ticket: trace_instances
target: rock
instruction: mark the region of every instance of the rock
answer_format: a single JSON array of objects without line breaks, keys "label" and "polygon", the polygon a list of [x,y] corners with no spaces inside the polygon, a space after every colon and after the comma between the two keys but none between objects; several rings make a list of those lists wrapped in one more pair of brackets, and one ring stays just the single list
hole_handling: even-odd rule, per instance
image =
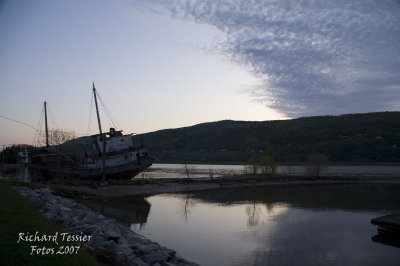
[{"label": "rock", "polygon": [[97,216],[92,213],[87,213],[83,220],[81,221],[88,224],[94,224],[98,221]]},{"label": "rock", "polygon": [[154,250],[144,256],[144,261],[150,264],[155,264],[153,263],[159,262],[166,261],[169,256],[165,253],[159,250]]},{"label": "rock", "polygon": [[122,254],[126,257],[127,257],[133,253],[133,251],[128,245],[124,244],[117,243],[116,245],[115,243],[115,250],[117,254]]},{"label": "rock", "polygon": [[72,212],[72,209],[68,207],[62,205],[62,207],[61,205],[59,209],[61,210],[59,211],[68,212]]},{"label": "rock", "polygon": [[126,238],[122,236],[122,238],[121,236],[118,240],[118,243],[124,244],[128,245],[129,243],[129,242]]},{"label": "rock", "polygon": [[159,265],[164,266],[174,266],[177,265],[169,262],[168,262],[163,262]]},{"label": "rock", "polygon": [[121,264],[120,260],[115,252],[113,252],[110,250],[95,250],[95,251],[91,253],[94,255],[97,261],[106,265],[119,265]]},{"label": "rock", "polygon": [[107,241],[104,235],[101,231],[96,231],[91,234],[92,236],[92,237],[91,241],[87,242],[87,245],[92,246],[96,245],[103,242]]},{"label": "rock", "polygon": [[141,235],[134,232],[127,227],[120,224],[114,219],[107,218],[70,199],[63,198],[52,194],[50,189],[38,189],[32,190],[27,187],[15,187],[15,190],[36,204],[40,212],[47,218],[52,219],[62,224],[65,231],[71,234],[79,234],[92,235],[90,241],[81,243],[101,262],[110,265],[135,265],[144,266],[151,265],[155,266],[188,265],[193,266],[197,264],[182,259],[174,250],[165,248]]},{"label": "rock", "polygon": [[70,220],[72,216],[72,211],[71,209],[67,207],[61,206],[59,209],[59,214],[62,218],[64,220]]},{"label": "rock", "polygon": [[59,223],[63,223],[65,220],[63,216],[60,212],[57,212],[55,217],[54,218],[55,221]]},{"label": "rock", "polygon": [[184,262],[183,263],[179,263],[178,265],[187,266],[199,266],[199,264],[196,264],[196,263],[184,260]]},{"label": "rock", "polygon": [[175,256],[176,252],[177,251],[173,251],[175,250],[164,248],[166,249],[162,249],[161,253],[162,252],[171,257],[174,256]]},{"label": "rock", "polygon": [[49,219],[55,219],[55,218],[57,214],[55,211],[49,211],[45,213],[44,212],[44,216]]},{"label": "rock", "polygon": [[146,263],[138,257],[132,257],[134,258],[129,258],[128,262],[127,260],[127,265],[132,265],[142,266],[146,266],[150,265]]},{"label": "rock", "polygon": [[108,230],[105,233],[105,234],[107,238],[107,239],[112,240],[117,242],[119,238],[123,237],[122,236],[120,231],[116,228],[112,228]]},{"label": "rock", "polygon": [[145,253],[149,253],[154,250],[157,250],[161,248],[161,246],[155,243],[151,243],[153,244],[145,245],[141,245],[139,249],[140,249]]},{"label": "rock", "polygon": [[116,243],[110,240],[108,241],[98,242],[97,245],[97,249],[104,250],[112,250],[114,248],[115,244]]}]

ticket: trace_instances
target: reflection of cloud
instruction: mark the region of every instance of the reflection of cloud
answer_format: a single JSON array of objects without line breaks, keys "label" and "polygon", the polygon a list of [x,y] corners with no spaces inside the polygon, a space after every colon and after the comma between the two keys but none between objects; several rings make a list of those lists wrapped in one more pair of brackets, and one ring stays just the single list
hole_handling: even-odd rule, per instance
[{"label": "reflection of cloud", "polygon": [[177,0],[173,1],[154,0],[141,3],[156,12],[166,12],[172,16],[181,19],[186,19],[214,26],[226,35],[226,40],[217,46],[221,51],[228,54],[233,61],[250,66],[265,82],[254,92],[258,99],[283,112],[290,115],[332,114],[339,113],[393,110],[400,99],[400,15],[400,2],[395,0],[381,1],[368,0],[364,1],[333,1],[325,0],[295,1],[267,0],[263,1],[227,0],[216,1],[212,0],[194,1]]},{"label": "reflection of cloud", "polygon": [[[251,204],[246,204],[245,207],[245,211],[248,218],[247,222],[247,226],[249,227],[253,227],[258,225],[261,220],[267,219],[272,216],[281,215],[288,211],[288,205],[283,203],[267,203],[265,204],[253,203]],[[263,212],[263,208],[261,207],[265,207],[265,213]]]}]

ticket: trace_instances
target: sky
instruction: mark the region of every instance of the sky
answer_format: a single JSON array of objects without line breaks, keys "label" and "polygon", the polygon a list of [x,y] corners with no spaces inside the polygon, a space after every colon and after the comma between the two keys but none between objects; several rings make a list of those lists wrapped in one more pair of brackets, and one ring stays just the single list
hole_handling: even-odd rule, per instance
[{"label": "sky", "polygon": [[[367,0],[340,1],[226,0],[172,1],[156,0],[72,0],[0,1],[0,2],[0,146],[18,143],[34,144],[35,130],[28,126],[5,119],[10,118],[30,125],[36,128],[39,124],[43,102],[47,101],[50,112],[50,127],[74,131],[77,136],[97,133],[91,91],[93,81],[102,99],[118,123],[117,127],[127,133],[144,133],[162,129],[189,126],[199,123],[229,119],[258,121],[283,119],[307,116],[384,111],[398,111],[400,102],[400,0],[371,1]],[[103,128],[111,126],[105,113],[101,112]]]}]

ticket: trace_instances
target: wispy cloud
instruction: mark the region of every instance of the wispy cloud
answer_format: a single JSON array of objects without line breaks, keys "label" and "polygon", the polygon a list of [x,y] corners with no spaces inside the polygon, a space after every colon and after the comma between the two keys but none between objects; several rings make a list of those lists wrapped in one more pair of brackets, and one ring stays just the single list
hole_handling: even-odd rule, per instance
[{"label": "wispy cloud", "polygon": [[200,1],[180,0],[170,1],[152,0],[139,3],[155,12],[163,13],[178,19],[190,20],[211,25],[223,32],[226,37],[222,43],[216,45],[220,52],[228,55],[235,63],[248,65],[265,83],[252,91],[255,98],[290,116],[296,116],[391,110],[400,109],[400,2],[396,0],[364,0],[354,1],[340,0],[336,1],[324,0],[307,1],[259,0],[204,0]]}]

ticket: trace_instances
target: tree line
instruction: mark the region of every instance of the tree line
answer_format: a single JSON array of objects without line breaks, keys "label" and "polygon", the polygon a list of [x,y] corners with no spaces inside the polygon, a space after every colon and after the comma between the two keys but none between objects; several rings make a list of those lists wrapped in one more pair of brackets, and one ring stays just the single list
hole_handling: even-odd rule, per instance
[{"label": "tree line", "polygon": [[193,162],[216,163],[242,163],[260,159],[269,160],[273,154],[274,161],[281,162],[307,162],[312,154],[321,154],[327,161],[336,162],[400,162],[400,112],[377,112],[379,113],[349,114],[337,116],[323,116],[309,117],[286,120],[256,122],[227,120],[200,124],[188,127],[164,130],[132,136],[134,143],[144,142],[157,162]]}]

